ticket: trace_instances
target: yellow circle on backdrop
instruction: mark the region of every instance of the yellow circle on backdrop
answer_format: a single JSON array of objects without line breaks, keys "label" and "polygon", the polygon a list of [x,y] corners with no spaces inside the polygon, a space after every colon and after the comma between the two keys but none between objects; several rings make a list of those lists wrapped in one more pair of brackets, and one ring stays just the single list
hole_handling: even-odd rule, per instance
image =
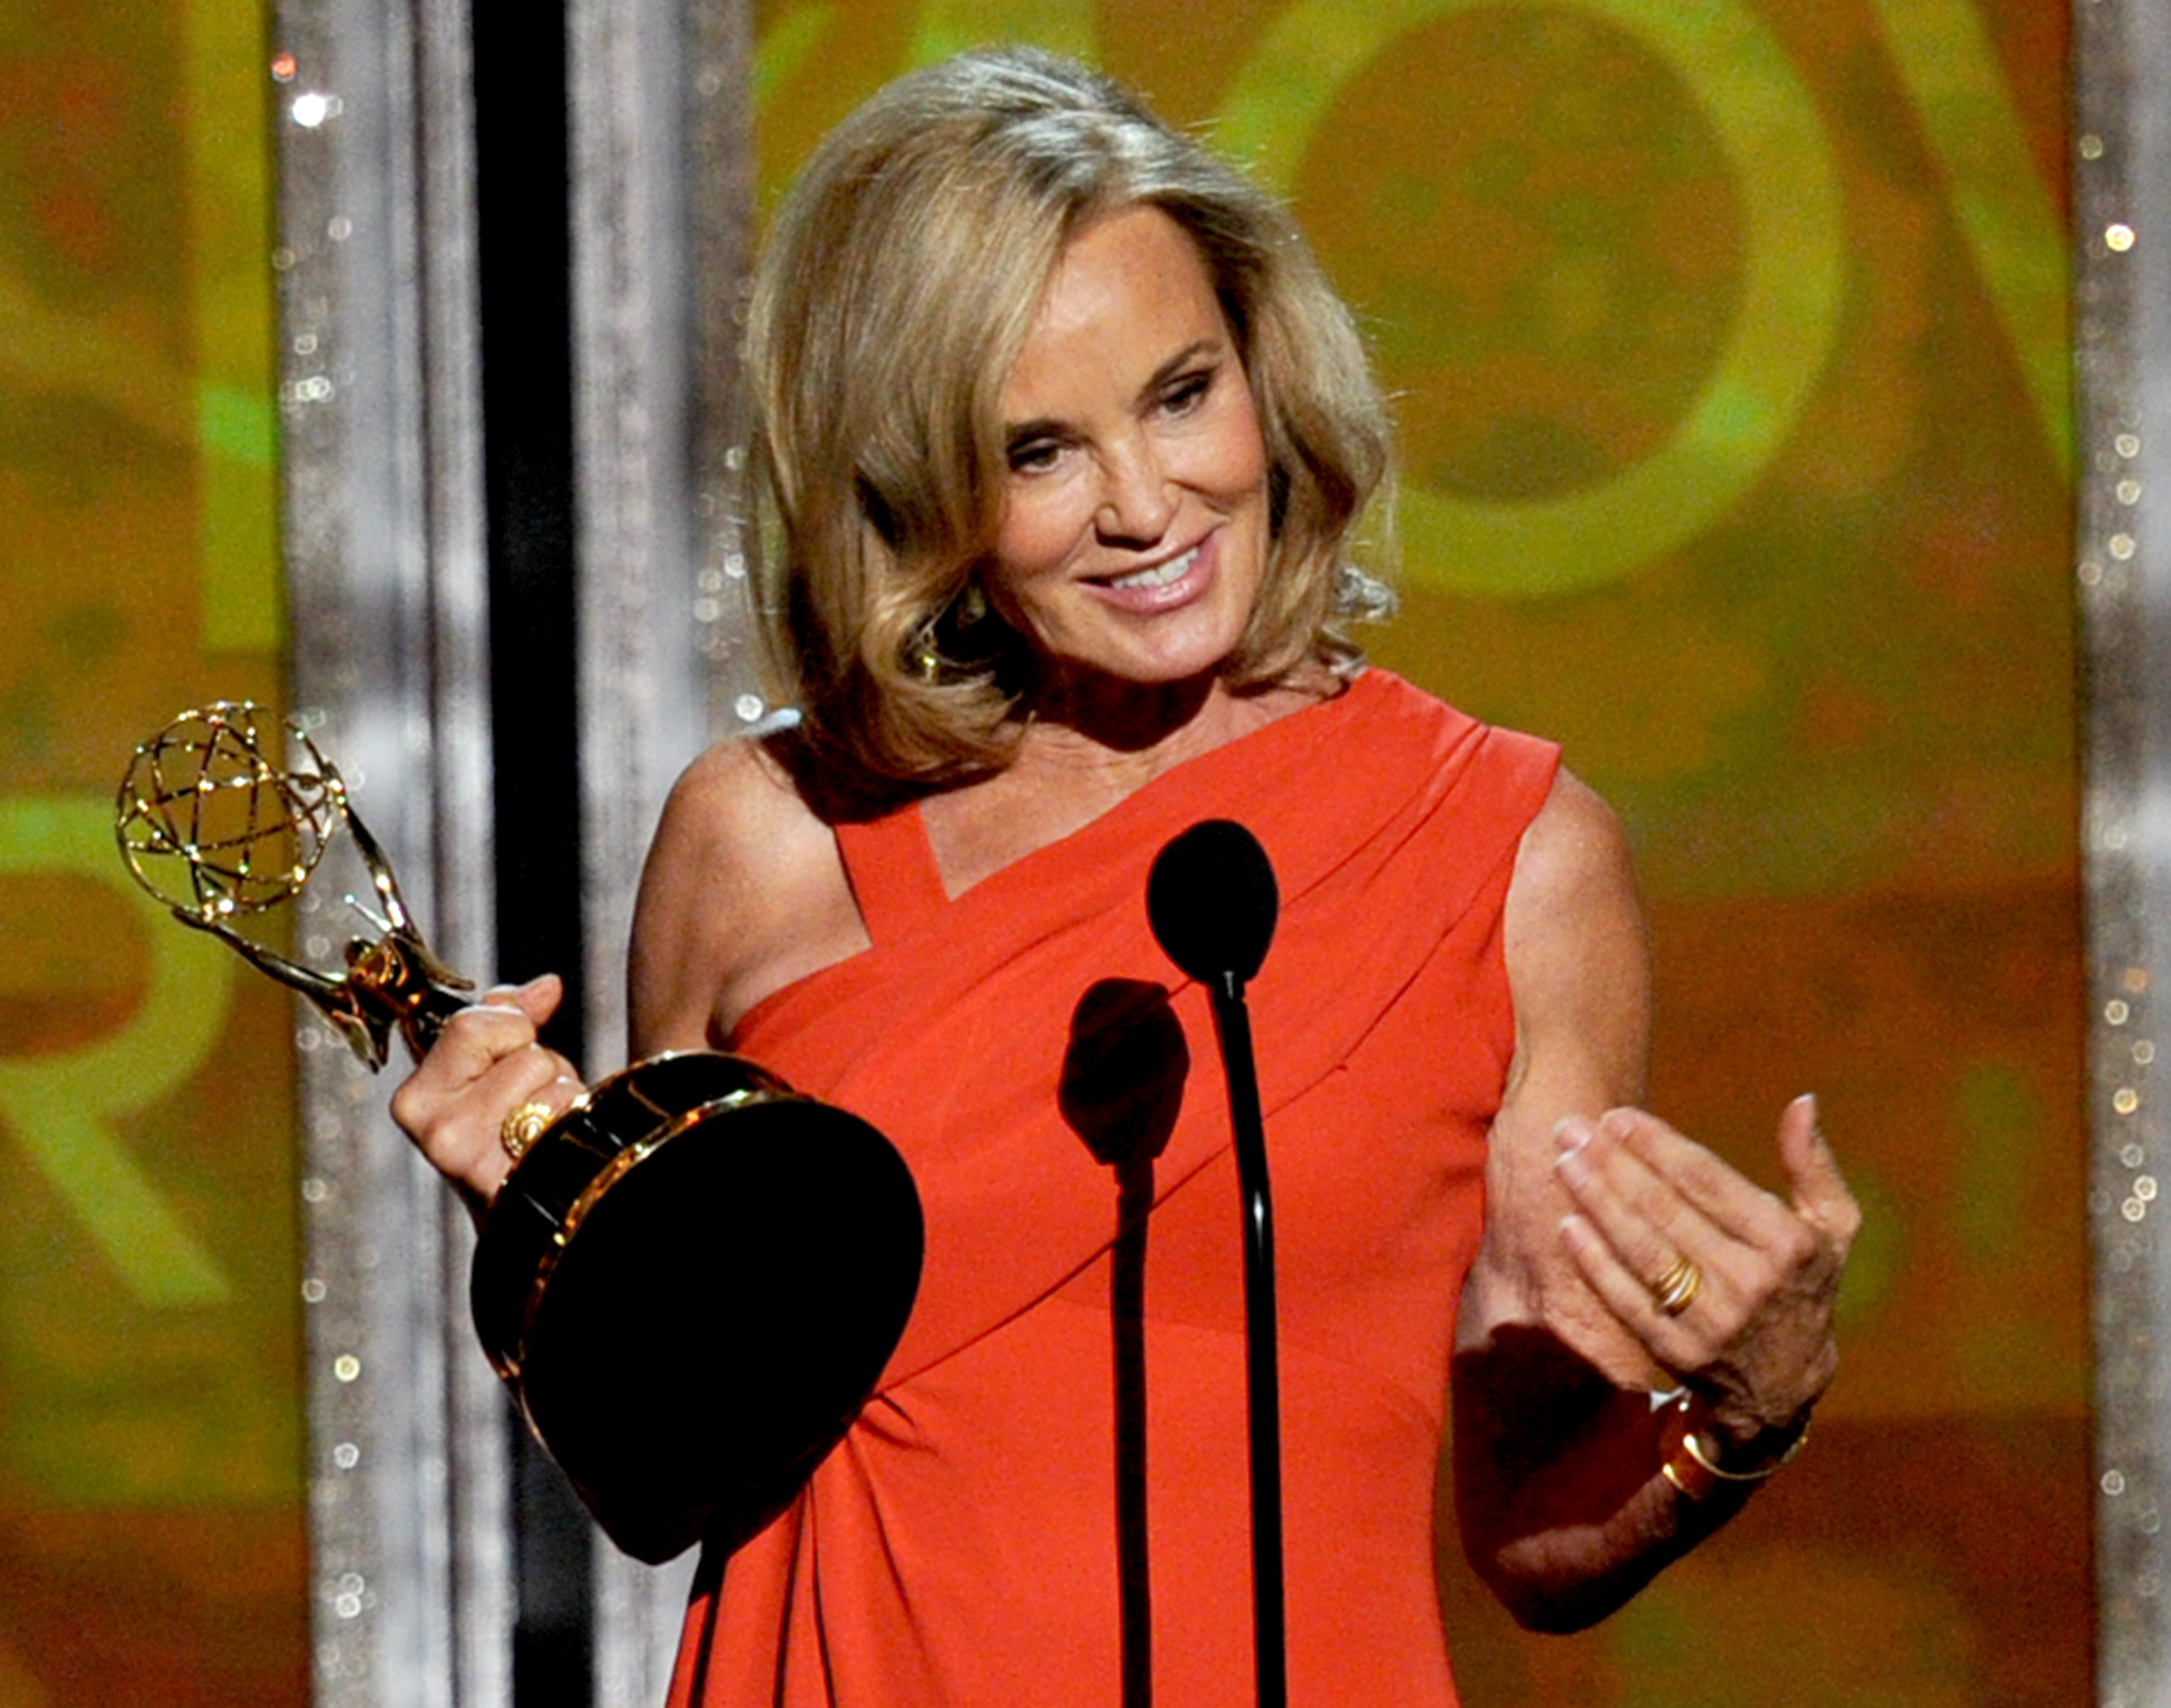
[{"label": "yellow circle on backdrop", "polygon": [[1681,77],[1709,116],[1735,177],[1746,214],[1746,257],[1740,304],[1714,369],[1673,432],[1653,454],[1601,481],[1563,496],[1524,500],[1477,500],[1406,483],[1400,495],[1399,521],[1409,574],[1451,593],[1526,598],[1579,590],[1616,580],[1700,535],[1735,505],[1769,465],[1799,416],[1826,363],[1836,331],[1844,281],[1843,228],[1837,176],[1825,126],[1805,84],[1778,41],[1741,0],[1295,0],[1274,21],[1236,77],[1217,124],[1218,144],[1273,189],[1288,193],[1314,133],[1344,84],[1397,36],[1434,19],[1483,4],[1588,12],[1640,39]]}]

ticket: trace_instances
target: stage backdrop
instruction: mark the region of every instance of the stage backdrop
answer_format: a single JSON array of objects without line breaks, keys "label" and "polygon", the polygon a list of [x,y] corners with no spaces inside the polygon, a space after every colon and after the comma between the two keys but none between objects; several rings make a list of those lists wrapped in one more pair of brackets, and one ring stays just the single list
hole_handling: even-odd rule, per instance
[{"label": "stage backdrop", "polygon": [[1812,1088],[1868,1216],[1844,1294],[1845,1367],[1808,1450],[1729,1533],[1594,1635],[1525,1639],[1488,1603],[1450,1543],[1442,1566],[1452,1651],[1471,1706],[2072,1704],[2090,1700],[2089,1469],[2065,214],[2066,22],[2039,0],[1234,0],[1193,9],[1139,0],[980,5],[763,3],[757,67],[764,206],[823,130],[895,71],[970,42],[1018,35],[1093,59],[1284,191],[1370,336],[1399,416],[1404,612],[1366,640],[1374,657],[1488,719],[1547,733],[1624,815],[1651,900],[1659,983],[1654,1106],[1776,1187],[1771,1133],[1783,1101]]},{"label": "stage backdrop", "polygon": [[111,7],[72,0],[13,0],[0,15],[0,553],[9,642],[0,654],[0,1705],[13,1708],[302,1703],[307,1675],[291,1015],[286,997],[212,943],[176,927],[128,880],[113,850],[112,801],[131,745],[183,708],[219,696],[278,698],[281,669],[271,370],[267,82],[256,8],[200,0]]},{"label": "stage backdrop", "polygon": [[[1766,1178],[1777,1107],[1813,1088],[1869,1215],[1846,1296],[1847,1363],[1809,1449],[1729,1533],[1598,1632],[1568,1641],[1517,1636],[1449,1557],[1442,1575],[1457,1668],[1470,1705],[2068,1705],[2089,1700],[2088,1474],[2066,349],[2062,8],[2032,0],[1259,1],[1214,5],[820,2],[758,7],[764,199],[825,126],[894,71],[973,40],[1023,36],[1096,58],[1286,191],[1366,325],[1398,405],[1406,466],[1404,615],[1367,639],[1375,657],[1485,717],[1548,733],[1625,814],[1652,897],[1661,990],[1657,1106]],[[107,840],[112,788],[131,744],[185,704],[279,688],[263,54],[255,10],[201,0],[21,0],[0,24],[0,539],[13,642],[0,660],[0,1708],[302,1703],[308,1669],[299,1410],[288,1005],[130,893]]]}]

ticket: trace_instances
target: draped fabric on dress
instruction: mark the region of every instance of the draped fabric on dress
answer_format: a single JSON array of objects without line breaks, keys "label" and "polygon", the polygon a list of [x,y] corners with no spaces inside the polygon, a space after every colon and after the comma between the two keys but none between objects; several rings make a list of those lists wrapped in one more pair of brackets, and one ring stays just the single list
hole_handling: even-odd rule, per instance
[{"label": "draped fabric on dress", "polygon": [[874,948],[777,992],[744,1017],[732,1046],[884,1130],[913,1167],[928,1217],[928,1259],[914,1317],[872,1401],[791,1510],[704,1580],[690,1611],[671,1702],[705,1708],[1139,1703],[1215,1708],[1252,1700],[1241,1220],[1224,1089],[1208,999],[1161,953],[1145,917],[1145,875],[1161,846],[1199,819],[1235,818],[1257,835],[1276,867],[1284,901],[1275,944],[1250,990],[1277,1222],[1291,1702],[1446,1708],[1454,1701],[1433,1587],[1429,1520],[1455,1297],[1479,1237],[1484,1145],[1514,1045],[1499,929],[1515,848],[1553,778],[1554,749],[1474,722],[1375,669],[1343,692],[1165,773],[1091,824],[948,899],[915,808],[837,834]]}]

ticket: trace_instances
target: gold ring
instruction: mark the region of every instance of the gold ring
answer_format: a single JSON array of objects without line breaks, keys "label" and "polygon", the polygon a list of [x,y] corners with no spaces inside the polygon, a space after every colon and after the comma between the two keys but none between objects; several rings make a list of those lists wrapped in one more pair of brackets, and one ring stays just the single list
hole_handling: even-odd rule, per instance
[{"label": "gold ring", "polygon": [[1651,1287],[1658,1311],[1670,1318],[1679,1316],[1689,1308],[1702,1290],[1702,1276],[1699,1265],[1685,1255],[1680,1255]]},{"label": "gold ring", "polygon": [[501,1142],[507,1153],[517,1163],[555,1120],[555,1111],[543,1102],[530,1100],[517,1106],[507,1115],[501,1127]]}]

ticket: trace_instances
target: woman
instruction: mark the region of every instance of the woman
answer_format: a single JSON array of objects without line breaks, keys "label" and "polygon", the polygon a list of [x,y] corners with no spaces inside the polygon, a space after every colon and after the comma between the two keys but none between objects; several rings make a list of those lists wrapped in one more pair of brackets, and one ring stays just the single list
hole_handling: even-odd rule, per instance
[{"label": "woman", "polygon": [[[1568,1629],[1604,1615],[1714,1527],[1796,1447],[1834,1367],[1831,1306],[1857,1215],[1804,1098],[1779,1120],[1783,1203],[1641,1111],[1648,978],[1633,878],[1615,820],[1543,744],[1482,727],[1359,661],[1332,626],[1375,602],[1345,553],[1385,475],[1384,419],[1350,322],[1279,209],[1103,79],[1044,55],[973,55],[891,85],[824,143],[777,218],[749,321],[779,646],[805,717],[789,740],[713,749],[678,785],[650,855],[631,951],[635,1052],[726,1043],[883,1128],[914,1166],[930,1220],[927,1270],[911,1325],[873,1400],[791,1509],[705,1580],[690,1614],[673,1702],[915,1703],[1251,1700],[1238,1211],[1206,1009],[1145,928],[1144,876],[1160,846],[1198,818],[1236,816],[1255,828],[1279,872],[1284,913],[1252,999],[1278,1211],[1290,1694],[1295,1702],[1453,1702],[1430,1570],[1429,1501],[1451,1356],[1459,1522],[1476,1567],[1526,1624]],[[578,1079],[534,1039],[558,993],[542,980],[463,1015],[394,1101],[428,1156],[480,1203],[503,1180],[507,1112],[569,1101]]]}]

